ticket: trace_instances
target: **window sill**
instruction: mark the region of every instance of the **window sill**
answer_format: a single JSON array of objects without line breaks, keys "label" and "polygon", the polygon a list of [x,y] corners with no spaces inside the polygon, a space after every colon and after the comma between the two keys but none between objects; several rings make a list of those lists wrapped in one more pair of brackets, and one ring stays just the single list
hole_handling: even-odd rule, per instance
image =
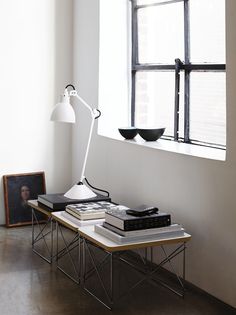
[{"label": "window sill", "polygon": [[196,145],[181,143],[176,142],[167,140],[160,139],[157,141],[144,141],[138,134],[133,140],[126,140],[119,135],[120,134],[114,135],[99,135],[111,139],[117,140],[122,142],[154,149],[177,153],[191,156],[203,158],[216,160],[225,161],[226,157],[226,151],[219,149],[200,146]]}]

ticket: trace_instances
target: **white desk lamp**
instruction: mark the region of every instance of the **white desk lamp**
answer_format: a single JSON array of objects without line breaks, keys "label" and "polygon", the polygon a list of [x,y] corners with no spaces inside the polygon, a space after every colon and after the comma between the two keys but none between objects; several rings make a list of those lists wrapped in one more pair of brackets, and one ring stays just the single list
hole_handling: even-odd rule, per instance
[{"label": "white desk lamp", "polygon": [[[90,144],[95,120],[101,116],[101,112],[97,109],[92,109],[78,94],[73,85],[70,84],[65,87],[65,89],[63,97],[62,102],[57,104],[54,109],[51,116],[51,120],[53,121],[71,123],[75,123],[76,119],[75,118],[75,113],[73,108],[70,102],[70,96],[74,96],[78,98],[81,103],[88,109],[91,117],[91,122],[89,134],[86,151],[83,163],[80,179],[78,183],[73,186],[70,190],[66,192],[64,196],[71,199],[88,199],[96,197],[96,195],[90,188],[83,184],[83,180],[85,179],[85,175],[84,175]],[[68,87],[71,87],[72,89],[69,93],[68,91]]]}]

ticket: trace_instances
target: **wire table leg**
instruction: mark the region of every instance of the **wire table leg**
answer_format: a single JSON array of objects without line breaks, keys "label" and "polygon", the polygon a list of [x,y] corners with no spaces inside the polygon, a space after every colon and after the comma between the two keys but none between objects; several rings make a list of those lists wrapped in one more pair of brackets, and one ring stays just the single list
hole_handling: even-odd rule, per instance
[{"label": "wire table leg", "polygon": [[[186,244],[185,242],[179,243],[180,245],[169,253],[165,249],[163,245],[160,245],[163,251],[164,255],[163,259],[157,264],[152,263],[153,264],[146,263],[146,257],[144,257],[142,266],[139,261],[129,260],[122,256],[121,252],[109,252],[101,248],[99,249],[108,255],[110,264],[109,275],[109,282],[106,282],[103,274],[104,270],[100,269],[101,265],[101,261],[104,262],[104,255],[99,262],[95,262],[95,252],[91,249],[95,247],[92,242],[84,238],[83,239],[83,254],[82,252],[83,260],[82,268],[83,284],[83,288],[91,295],[106,307],[111,310],[116,302],[126,296],[145,281],[151,282],[153,284],[161,285],[168,289],[179,296],[184,298],[185,262],[185,256]],[[114,274],[115,270],[114,265],[114,258],[124,263],[141,274],[142,278],[138,280],[123,292],[116,296],[115,283],[115,279]],[[176,278],[175,285],[178,285],[178,289],[170,282],[169,284],[168,278],[164,281],[158,277],[158,272],[160,272],[162,267],[168,263],[171,267]],[[105,296],[101,297],[100,292],[97,294],[93,287],[86,287],[86,281],[94,275],[95,273],[98,278],[97,284],[98,282]],[[171,260],[178,256],[178,255],[183,256],[182,278],[178,274],[173,267]],[[86,272],[86,254],[92,264],[92,268]],[[153,247],[149,247],[151,263],[153,262]],[[147,257],[149,252],[147,248]]]},{"label": "wire table leg", "polygon": [[32,207],[31,209],[32,213],[31,211],[32,215],[32,249],[34,249],[34,210]]},{"label": "wire table leg", "polygon": [[[42,228],[37,218],[34,208],[30,208],[32,209],[32,248],[33,252],[49,263],[51,264],[53,260],[53,222],[52,217],[48,217],[47,221],[46,222]],[[41,241],[43,241],[45,247],[48,254],[47,256],[38,251],[35,247],[36,242],[37,243]],[[39,231],[37,235],[35,235],[35,226],[36,224],[39,230]],[[50,237],[49,246],[46,239],[46,238],[50,233]],[[50,223],[49,231],[47,233],[47,228]]]},{"label": "wire table leg", "polygon": [[[78,232],[76,232],[76,234],[73,238],[72,240],[68,241],[64,235],[62,227],[59,222],[55,222],[57,223],[57,232],[56,230],[57,236],[56,235],[57,241],[57,251],[56,255],[57,259],[56,258],[57,264],[57,268],[68,277],[77,284],[79,284],[81,276],[80,271],[80,264],[78,267],[78,262],[80,262],[80,251],[81,241]],[[70,265],[73,269],[73,273],[70,272],[65,269],[65,267],[59,264],[59,260],[64,257],[68,257],[69,259]],[[59,250],[59,231],[60,233],[61,239],[63,243],[63,248]],[[76,252],[76,260],[72,252],[75,248]],[[79,247],[78,249],[77,251],[77,247]]]},{"label": "wire table leg", "polygon": [[112,307],[113,303],[114,299],[113,300],[114,294],[113,279],[114,268],[113,267],[113,253],[111,253],[110,258],[110,303]]}]

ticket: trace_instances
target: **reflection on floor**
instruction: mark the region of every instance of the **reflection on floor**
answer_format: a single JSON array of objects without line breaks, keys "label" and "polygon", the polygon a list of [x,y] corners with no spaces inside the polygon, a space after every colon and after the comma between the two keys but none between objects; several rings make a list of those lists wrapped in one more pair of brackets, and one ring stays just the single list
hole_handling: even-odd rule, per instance
[{"label": "reflection on floor", "polygon": [[[5,315],[45,315],[49,314],[64,315],[111,314],[111,312],[85,292],[77,285],[55,268],[44,261],[32,252],[31,247],[31,227],[26,227],[7,229],[0,226],[0,314]],[[211,297],[197,290],[191,289],[188,290],[184,299],[177,296],[162,287],[155,287],[146,283],[136,289],[124,299],[120,301],[112,312],[116,314],[129,315],[142,315],[146,314],[153,315],[236,315],[236,310],[231,308]],[[123,277],[125,271],[122,269]]]}]

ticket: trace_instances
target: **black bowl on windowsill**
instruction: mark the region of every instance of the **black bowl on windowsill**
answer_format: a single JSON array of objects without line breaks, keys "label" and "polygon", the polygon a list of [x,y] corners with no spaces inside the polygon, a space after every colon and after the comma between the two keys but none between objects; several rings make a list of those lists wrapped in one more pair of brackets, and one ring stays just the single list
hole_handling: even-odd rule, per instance
[{"label": "black bowl on windowsill", "polygon": [[157,140],[164,134],[165,128],[138,128],[138,132],[141,137],[145,140],[148,141],[155,141]]},{"label": "black bowl on windowsill", "polygon": [[138,131],[136,127],[124,127],[122,128],[118,128],[119,131],[122,136],[126,139],[132,139],[137,135]]}]

